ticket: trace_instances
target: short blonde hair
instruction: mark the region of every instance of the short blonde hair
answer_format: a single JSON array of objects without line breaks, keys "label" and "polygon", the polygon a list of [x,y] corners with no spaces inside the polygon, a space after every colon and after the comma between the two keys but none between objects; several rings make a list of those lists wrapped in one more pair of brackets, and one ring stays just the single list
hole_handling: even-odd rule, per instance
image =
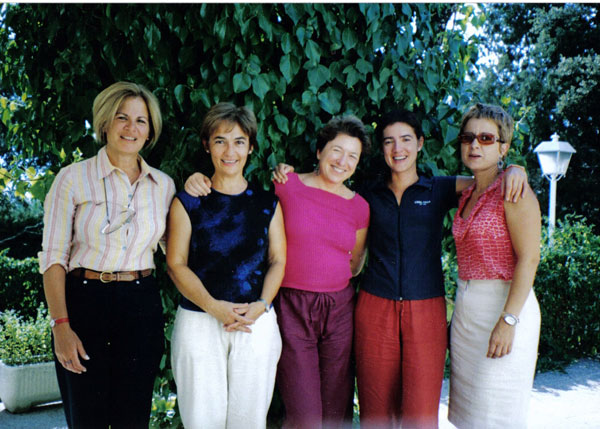
[{"label": "short blonde hair", "polygon": [[146,147],[150,148],[155,144],[159,137],[162,130],[162,119],[159,104],[157,99],[152,92],[142,85],[134,83],[121,81],[111,85],[98,94],[95,99],[93,105],[93,126],[96,136],[98,142],[106,144],[106,131],[110,126],[120,106],[126,98],[135,97],[141,97],[145,102],[148,110],[150,126],[149,141]]},{"label": "short blonde hair", "polygon": [[462,134],[467,123],[471,119],[488,119],[492,121],[497,125],[499,134],[499,139],[501,143],[511,143],[514,129],[514,119],[500,106],[478,103],[469,108],[462,118],[460,129],[460,133]]}]

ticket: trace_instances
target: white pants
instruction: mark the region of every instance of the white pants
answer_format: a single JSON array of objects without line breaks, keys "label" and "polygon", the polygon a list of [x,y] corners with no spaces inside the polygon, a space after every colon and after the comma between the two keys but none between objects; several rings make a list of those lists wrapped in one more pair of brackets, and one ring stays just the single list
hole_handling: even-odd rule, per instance
[{"label": "white pants", "polygon": [[252,334],[239,331],[226,332],[221,322],[206,313],[191,311],[178,307],[172,338],[172,367],[177,387],[177,399],[184,427],[192,429],[199,428],[219,429],[224,428],[265,428],[267,415],[273,393],[277,365],[281,352],[282,344],[274,309],[264,314],[250,327]]}]

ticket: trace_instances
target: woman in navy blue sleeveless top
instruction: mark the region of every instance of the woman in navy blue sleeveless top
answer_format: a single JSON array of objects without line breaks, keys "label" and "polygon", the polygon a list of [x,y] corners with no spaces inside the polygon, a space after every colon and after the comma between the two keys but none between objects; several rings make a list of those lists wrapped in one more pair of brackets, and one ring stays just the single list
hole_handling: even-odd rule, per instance
[{"label": "woman in navy blue sleeveless top", "polygon": [[203,123],[201,137],[215,167],[211,191],[207,196],[194,197],[183,191],[176,195],[169,216],[167,260],[169,274],[182,295],[175,322],[172,338],[172,367],[177,387],[178,401],[183,423],[186,427],[239,427],[264,428],[273,392],[277,364],[281,351],[281,339],[275,313],[271,308],[271,303],[277,293],[284,275],[286,246],[281,208],[275,195],[247,182],[243,175],[243,168],[255,145],[257,125],[254,115],[248,108],[239,108],[229,103],[220,103],[210,109]]}]

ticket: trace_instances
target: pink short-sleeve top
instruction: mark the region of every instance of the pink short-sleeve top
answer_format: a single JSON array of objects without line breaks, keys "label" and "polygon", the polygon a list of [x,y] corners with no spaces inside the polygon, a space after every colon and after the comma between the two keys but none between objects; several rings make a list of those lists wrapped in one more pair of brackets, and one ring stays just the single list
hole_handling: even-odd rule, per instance
[{"label": "pink short-sleeve top", "polygon": [[454,218],[452,230],[456,246],[458,263],[458,277],[463,280],[480,279],[501,279],[507,281],[512,279],[517,259],[512,244],[505,216],[503,199],[501,193],[501,187],[502,175],[500,175],[478,200],[468,217],[464,219],[460,216],[466,203],[474,191],[474,185],[465,190],[460,198],[458,210]]},{"label": "pink short-sleeve top", "polygon": [[350,265],[351,253],[356,241],[356,232],[369,226],[369,204],[357,193],[351,200],[317,188],[306,186],[295,173],[290,173],[285,184],[275,183],[275,193],[279,197],[283,212],[287,243],[287,261],[282,287],[286,287],[314,292],[334,292],[344,289],[352,276]]}]

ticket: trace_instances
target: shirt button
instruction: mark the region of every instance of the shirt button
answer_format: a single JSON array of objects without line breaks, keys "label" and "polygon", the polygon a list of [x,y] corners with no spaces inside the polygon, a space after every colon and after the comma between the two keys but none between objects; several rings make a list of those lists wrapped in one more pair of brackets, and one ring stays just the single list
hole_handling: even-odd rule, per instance
[{"label": "shirt button", "polygon": [[133,195],[134,194],[128,194],[128,198],[131,199]]},{"label": "shirt button", "polygon": [[127,248],[128,247],[124,246],[123,245],[122,250],[126,250]]}]

